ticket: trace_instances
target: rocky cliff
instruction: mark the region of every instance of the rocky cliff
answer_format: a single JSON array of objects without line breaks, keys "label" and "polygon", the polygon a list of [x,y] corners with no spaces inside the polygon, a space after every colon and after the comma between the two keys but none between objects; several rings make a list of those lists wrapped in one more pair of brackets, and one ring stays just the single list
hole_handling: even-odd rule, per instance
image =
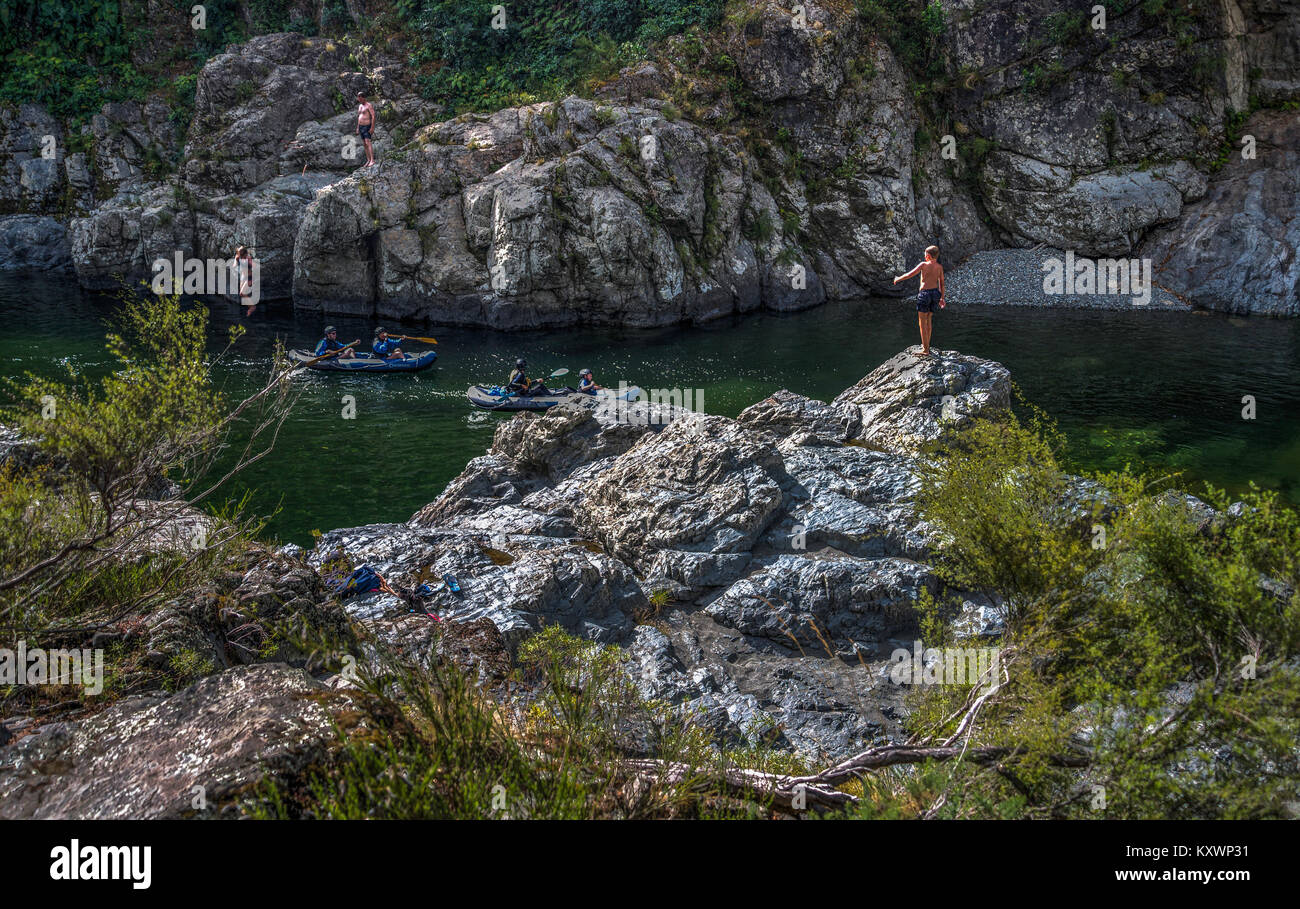
[{"label": "rocky cliff", "polygon": [[[902,352],[828,404],[783,391],[752,406],[734,420],[653,406],[641,416],[600,412],[577,404],[560,406],[541,416],[523,415],[500,425],[491,448],[407,523],[329,531],[308,558],[315,566],[340,557],[371,565],[399,588],[431,582],[437,589],[431,604],[449,622],[490,619],[511,649],[544,625],[559,624],[575,634],[625,648],[643,694],[680,705],[725,742],[766,741],[817,758],[841,756],[896,734],[905,690],[887,680],[886,665],[895,648],[910,649],[919,632],[916,598],[939,584],[925,562],[936,542],[911,505],[926,446],[943,428],[1009,405],[1010,377],[1002,365],[949,351],[927,360]],[[374,620],[406,614],[406,604],[381,592],[349,602],[352,615]],[[996,631],[996,604],[972,591],[965,599],[970,634]],[[459,578],[459,594],[438,583],[447,573]]]},{"label": "rocky cliff", "polygon": [[[1055,0],[943,0],[922,39],[932,60],[924,72],[873,3],[821,2],[796,9],[768,0],[736,6],[710,35],[671,38],[588,96],[442,120],[439,107],[419,96],[401,45],[375,49],[284,33],[256,38],[211,60],[199,76],[195,113],[174,173],[160,175],[155,163],[182,142],[159,105],[111,105],[74,138],[37,107],[0,112],[0,202],[11,215],[0,221],[1,258],[8,266],[73,267],[87,288],[143,276],[156,256],[229,256],[236,243],[251,245],[264,265],[263,294],[309,310],[506,327],[593,322],[646,325],[702,320],[755,308],[798,309],[835,297],[888,292],[890,276],[934,241],[951,264],[980,249],[1041,244],[1089,256],[1151,257],[1158,284],[1198,306],[1278,314],[1297,313],[1296,203],[1300,172],[1294,149],[1300,99],[1300,9],[1294,1],[1109,3],[1104,23]],[[349,98],[365,86],[379,99],[378,167],[361,170],[344,152],[354,121]],[[51,159],[36,150],[45,134],[61,138]]]}]

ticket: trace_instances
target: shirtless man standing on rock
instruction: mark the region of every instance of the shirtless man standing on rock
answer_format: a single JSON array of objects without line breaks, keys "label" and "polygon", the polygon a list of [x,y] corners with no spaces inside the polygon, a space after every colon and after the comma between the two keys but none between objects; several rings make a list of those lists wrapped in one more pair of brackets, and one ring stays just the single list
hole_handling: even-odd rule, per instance
[{"label": "shirtless man standing on rock", "polygon": [[939,250],[937,246],[926,247],[924,260],[907,273],[893,279],[894,284],[910,279],[919,273],[921,277],[921,288],[917,297],[918,321],[922,344],[922,350],[919,356],[929,356],[932,327],[932,316],[936,309],[936,303],[940,309],[946,307],[944,270],[939,261]]},{"label": "shirtless man standing on rock", "polygon": [[375,165],[371,136],[375,120],[375,109],[362,92],[358,92],[356,97],[358,102],[358,120],[357,133],[363,141],[367,156],[367,163],[363,166],[370,167]]}]

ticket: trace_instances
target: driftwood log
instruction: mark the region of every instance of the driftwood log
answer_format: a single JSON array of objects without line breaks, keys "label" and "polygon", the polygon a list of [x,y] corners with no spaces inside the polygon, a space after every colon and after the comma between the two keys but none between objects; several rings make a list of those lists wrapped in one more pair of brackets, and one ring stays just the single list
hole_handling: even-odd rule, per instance
[{"label": "driftwood log", "polygon": [[[701,787],[719,788],[736,797],[769,802],[772,808],[789,813],[797,813],[809,808],[823,810],[843,808],[857,804],[858,797],[835,788],[870,772],[894,766],[932,761],[945,762],[960,759],[987,766],[1017,758],[1024,750],[1003,746],[964,747],[957,745],[926,746],[903,744],[868,749],[816,774],[801,776],[770,774],[742,768],[704,769],[681,763],[646,759],[629,760],[620,764],[621,769],[644,781],[679,786],[695,777]],[[1085,751],[1053,756],[1050,761],[1057,766],[1086,767],[1091,762]]]}]

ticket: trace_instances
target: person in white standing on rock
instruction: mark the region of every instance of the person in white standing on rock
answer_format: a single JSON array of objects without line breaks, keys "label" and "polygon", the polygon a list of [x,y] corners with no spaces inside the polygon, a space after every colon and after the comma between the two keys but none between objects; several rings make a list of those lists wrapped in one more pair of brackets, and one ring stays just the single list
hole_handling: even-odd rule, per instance
[{"label": "person in white standing on rock", "polygon": [[254,288],[253,284],[255,263],[250,250],[245,246],[241,245],[237,247],[234,263],[238,284],[238,291],[241,304],[247,307],[246,315],[250,317],[256,308],[258,300],[253,294]]}]

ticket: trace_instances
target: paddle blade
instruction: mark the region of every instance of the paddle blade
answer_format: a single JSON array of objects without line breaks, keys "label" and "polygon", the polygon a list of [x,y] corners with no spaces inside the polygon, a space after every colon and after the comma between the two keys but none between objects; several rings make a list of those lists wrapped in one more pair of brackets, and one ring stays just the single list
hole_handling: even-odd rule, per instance
[{"label": "paddle blade", "polygon": [[296,365],[307,366],[341,354],[346,350],[354,347],[360,343],[360,339],[357,339],[344,347],[327,353]]},{"label": "paddle blade", "polygon": [[554,378],[563,376],[568,374],[571,371],[567,368],[562,368],[557,370],[550,374],[549,378]]}]

